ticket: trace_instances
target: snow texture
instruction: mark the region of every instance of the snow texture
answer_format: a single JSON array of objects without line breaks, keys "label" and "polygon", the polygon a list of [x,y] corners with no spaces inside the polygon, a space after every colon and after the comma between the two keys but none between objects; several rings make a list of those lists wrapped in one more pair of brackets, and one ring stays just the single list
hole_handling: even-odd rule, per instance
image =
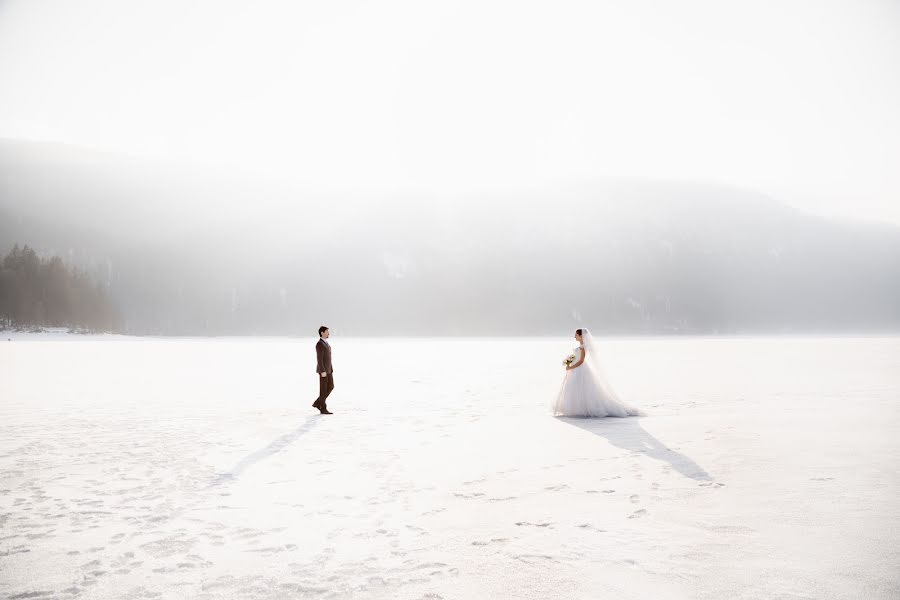
[{"label": "snow texture", "polygon": [[319,416],[310,405],[317,393],[313,339],[172,339],[6,334],[0,346],[0,597],[104,599],[183,598],[585,599],[592,598],[886,599],[900,597],[900,404],[900,338],[655,338],[602,340],[608,374],[622,397],[648,413],[639,419],[554,419],[548,412],[563,376],[561,361],[576,343],[566,339],[333,339],[336,389],[329,401],[333,416]]}]

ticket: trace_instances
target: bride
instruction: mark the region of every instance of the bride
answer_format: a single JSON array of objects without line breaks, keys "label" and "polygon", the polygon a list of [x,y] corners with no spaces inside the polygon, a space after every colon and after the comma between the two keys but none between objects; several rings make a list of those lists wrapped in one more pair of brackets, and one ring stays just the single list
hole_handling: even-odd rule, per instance
[{"label": "bride", "polygon": [[606,380],[600,367],[598,354],[591,334],[588,329],[577,329],[575,336],[580,345],[575,349],[573,362],[566,366],[566,374],[553,409],[555,415],[573,417],[618,417],[637,416],[642,414],[639,410],[626,404],[620,400]]}]

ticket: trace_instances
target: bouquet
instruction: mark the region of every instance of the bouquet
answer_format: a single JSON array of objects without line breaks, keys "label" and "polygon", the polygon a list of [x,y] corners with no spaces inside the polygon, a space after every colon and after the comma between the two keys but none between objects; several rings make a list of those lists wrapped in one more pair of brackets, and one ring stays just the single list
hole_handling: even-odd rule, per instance
[{"label": "bouquet", "polygon": [[574,354],[567,356],[563,362],[563,366],[570,367],[576,360],[576,356],[575,358]]}]

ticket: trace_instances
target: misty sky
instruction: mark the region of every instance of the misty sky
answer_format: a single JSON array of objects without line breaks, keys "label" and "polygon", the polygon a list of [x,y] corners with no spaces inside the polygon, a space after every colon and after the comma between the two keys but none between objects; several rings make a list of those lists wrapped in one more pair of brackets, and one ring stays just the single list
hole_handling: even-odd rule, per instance
[{"label": "misty sky", "polygon": [[611,178],[648,178],[713,182],[752,188],[811,211],[900,221],[900,2],[888,0],[805,1],[555,2],[192,2],[54,1],[8,0],[0,4],[0,138],[59,142],[186,162],[234,165],[238,169],[297,180],[316,190],[459,192],[477,190],[551,189],[557,184]]}]

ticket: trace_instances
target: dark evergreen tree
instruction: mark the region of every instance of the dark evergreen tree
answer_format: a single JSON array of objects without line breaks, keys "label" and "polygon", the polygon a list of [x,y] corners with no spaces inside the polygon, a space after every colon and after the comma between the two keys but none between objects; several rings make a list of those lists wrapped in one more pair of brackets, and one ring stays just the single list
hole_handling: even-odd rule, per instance
[{"label": "dark evergreen tree", "polygon": [[0,263],[0,328],[66,327],[93,332],[117,330],[117,314],[103,286],[92,281],[86,272],[67,266],[58,256],[42,260],[30,246],[19,247],[17,243]]}]

